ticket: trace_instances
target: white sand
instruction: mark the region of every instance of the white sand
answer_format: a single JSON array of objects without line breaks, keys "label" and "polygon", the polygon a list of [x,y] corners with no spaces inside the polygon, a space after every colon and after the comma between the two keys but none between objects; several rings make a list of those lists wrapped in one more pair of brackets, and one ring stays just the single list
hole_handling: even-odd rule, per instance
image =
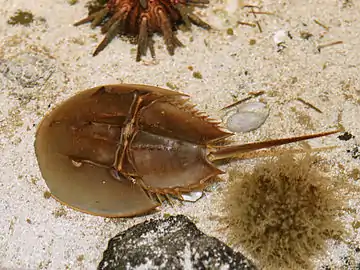
[{"label": "white sand", "polygon": [[[200,229],[209,234],[226,240],[217,223],[210,220],[212,215],[220,214],[215,199],[219,197],[221,189],[215,191],[195,204],[176,205],[173,209],[165,204],[159,213],[151,216],[129,219],[106,219],[83,214],[62,206],[53,199],[44,199],[44,193],[47,188],[38,168],[33,146],[37,125],[48,108],[81,90],[98,85],[112,83],[138,83],[155,85],[163,87],[169,82],[191,96],[194,103],[214,117],[220,117],[219,109],[233,102],[233,95],[239,99],[246,97],[248,92],[264,90],[266,94],[261,97],[271,108],[270,117],[260,129],[234,138],[244,142],[333,130],[339,123],[359,141],[360,135],[360,83],[359,79],[360,51],[360,1],[352,0],[352,5],[344,7],[345,0],[330,1],[322,0],[303,1],[291,0],[268,0],[251,2],[263,6],[262,11],[273,12],[277,15],[257,15],[263,32],[255,28],[236,24],[236,20],[254,22],[253,16],[246,13],[248,9],[233,10],[234,2],[223,4],[211,1],[210,8],[201,11],[202,18],[220,30],[209,32],[194,26],[191,32],[179,32],[178,37],[187,47],[177,50],[174,57],[168,56],[161,38],[156,37],[156,64],[148,56],[140,63],[135,62],[134,46],[124,39],[117,38],[96,58],[90,55],[102,38],[99,29],[91,30],[89,25],[74,28],[71,24],[87,15],[85,0],[71,7],[65,0],[3,0],[0,7],[0,61],[6,60],[14,70],[21,67],[21,57],[32,55],[45,59],[52,69],[34,70],[32,74],[40,74],[39,85],[32,88],[23,88],[14,77],[0,75],[2,84],[0,95],[0,218],[0,266],[7,268],[24,269],[94,269],[98,263],[110,237],[134,224],[141,222],[151,217],[161,217],[164,213],[189,215],[195,219]],[[339,146],[335,150],[321,154],[325,164],[330,165],[330,174],[343,176],[352,181],[348,176],[355,167],[359,168],[360,159],[354,160],[345,150],[354,148],[355,140],[341,141],[334,136],[308,142],[313,146]],[[35,16],[35,22],[29,26],[8,26],[7,21],[18,9],[31,11]],[[341,256],[350,256],[347,245],[342,244],[329,248],[329,254],[320,260],[333,260],[335,264]],[[293,38],[285,37],[286,48],[279,53],[272,37],[280,30],[289,31]],[[353,221],[359,220],[359,199],[353,199],[351,208],[355,210],[346,217],[350,228]],[[317,45],[340,40],[345,43],[325,48],[318,54]],[[300,97],[321,109],[324,113],[319,113],[294,99]],[[241,168],[249,168],[258,161],[251,160],[238,163]],[[308,40],[300,39],[300,31],[310,32],[313,36]],[[204,79],[195,79],[188,66],[201,73]],[[359,242],[358,231],[354,231],[351,240],[354,244]],[[314,18],[329,27],[328,31],[314,22]],[[229,36],[225,30],[230,27],[234,29],[234,36]],[[249,45],[250,38],[256,40],[256,45]],[[39,21],[39,17],[45,18],[46,23]]]}]

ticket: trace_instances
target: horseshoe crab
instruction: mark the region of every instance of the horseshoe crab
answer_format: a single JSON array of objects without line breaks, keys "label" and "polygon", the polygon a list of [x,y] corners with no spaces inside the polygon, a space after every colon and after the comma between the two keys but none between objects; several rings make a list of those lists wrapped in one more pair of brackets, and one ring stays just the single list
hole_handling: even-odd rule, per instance
[{"label": "horseshoe crab", "polygon": [[221,129],[217,123],[198,112],[188,102],[188,96],[181,93],[147,85],[118,84],[101,86],[85,90],[68,99],[45,116],[39,126],[36,134],[35,149],[41,173],[54,198],[63,203],[77,210],[95,215],[110,217],[128,217],[148,213],[160,204],[154,198],[162,196],[174,195],[181,198],[181,194],[195,190],[201,190],[209,184],[211,179],[223,172],[213,165],[212,161],[236,156],[241,153],[327,135],[335,133],[334,131],[304,136],[229,146],[224,145],[224,140],[233,134]]}]

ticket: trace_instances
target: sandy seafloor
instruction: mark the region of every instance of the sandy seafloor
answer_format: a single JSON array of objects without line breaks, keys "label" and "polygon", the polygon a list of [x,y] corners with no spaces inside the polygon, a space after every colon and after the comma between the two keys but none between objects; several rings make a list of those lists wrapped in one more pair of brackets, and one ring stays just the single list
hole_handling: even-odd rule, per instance
[{"label": "sandy seafloor", "polygon": [[[173,207],[164,203],[158,213],[149,216],[127,219],[110,219],[83,214],[62,206],[57,201],[43,197],[47,188],[38,168],[33,146],[37,125],[49,108],[83,89],[109,83],[139,83],[167,87],[168,82],[191,97],[194,104],[216,119],[221,117],[219,109],[238,99],[247,97],[249,92],[266,91],[261,98],[270,105],[270,115],[265,124],[255,131],[237,136],[233,140],[245,142],[332,130],[340,124],[356,138],[344,142],[334,136],[308,141],[312,147],[337,145],[335,150],[320,153],[332,176],[344,176],[351,182],[357,182],[351,172],[360,165],[360,159],[354,159],[348,151],[360,143],[360,82],[359,78],[360,52],[360,2],[356,0],[308,0],[270,0],[246,2],[262,6],[262,11],[269,11],[276,15],[257,15],[262,30],[237,24],[237,21],[254,22],[254,16],[245,9],[236,8],[236,2],[211,1],[209,8],[199,11],[200,16],[217,30],[209,31],[193,26],[190,32],[178,32],[178,38],[187,46],[177,50],[173,57],[169,56],[160,37],[155,37],[157,61],[152,61],[148,55],[140,63],[135,62],[134,45],[124,38],[115,38],[107,48],[96,57],[90,55],[102,38],[99,29],[92,30],[88,25],[74,28],[73,23],[86,15],[85,0],[71,6],[66,0],[0,0],[0,61],[2,61],[0,103],[0,266],[7,269],[95,269],[110,237],[131,226],[147,219],[161,217],[165,214],[184,214],[194,219],[201,230],[224,241],[226,237],[212,217],[222,214],[218,205],[225,182],[196,203],[177,204]],[[329,248],[325,256],[317,258],[318,265],[327,264],[339,269],[345,258],[358,260],[355,249],[359,244],[359,234],[354,224],[360,217],[359,199],[355,198],[350,202],[351,210],[345,217],[352,233],[350,244],[329,242]],[[33,12],[35,21],[29,26],[10,26],[7,21],[18,9]],[[289,31],[290,35],[284,38],[285,48],[279,52],[273,37],[279,31]],[[259,160],[253,159],[230,164],[243,170],[251,168]],[[322,110],[321,114],[296,100],[299,96]],[[317,45],[343,40],[343,44],[327,47],[318,52]],[[194,78],[189,66],[202,74],[202,79]],[[37,68],[22,62],[30,59],[38,62]],[[300,38],[301,30],[313,35],[308,39]],[[315,23],[314,18],[329,28],[327,29]],[[233,28],[233,35],[229,35],[227,28]],[[250,40],[257,41],[252,46]]]}]

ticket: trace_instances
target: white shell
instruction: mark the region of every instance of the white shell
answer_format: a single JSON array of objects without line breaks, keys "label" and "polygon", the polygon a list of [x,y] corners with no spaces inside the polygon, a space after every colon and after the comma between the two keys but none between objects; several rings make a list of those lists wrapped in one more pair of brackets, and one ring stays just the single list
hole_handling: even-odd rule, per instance
[{"label": "white shell", "polygon": [[268,111],[266,104],[261,102],[249,102],[247,103],[243,103],[237,106],[237,110],[238,112],[240,111],[255,112],[259,112],[264,110]]},{"label": "white shell", "polygon": [[273,39],[275,44],[278,45],[285,42],[287,38],[287,32],[284,30],[280,30],[278,31],[274,34]]},{"label": "white shell", "polygon": [[226,123],[228,131],[229,130],[236,133],[243,132],[248,132],[256,129],[260,127],[266,120],[269,115],[269,110],[265,103],[257,102],[252,102],[250,103],[244,103],[238,106],[236,112],[232,114],[228,117]]},{"label": "white shell", "polygon": [[203,192],[201,191],[193,191],[195,192],[185,193],[187,194],[182,194],[182,197],[184,201],[195,202],[201,198],[203,194]]},{"label": "white shell", "polygon": [[238,0],[227,0],[226,2],[226,6],[225,10],[231,14],[236,12],[239,8],[239,4],[240,4]]}]

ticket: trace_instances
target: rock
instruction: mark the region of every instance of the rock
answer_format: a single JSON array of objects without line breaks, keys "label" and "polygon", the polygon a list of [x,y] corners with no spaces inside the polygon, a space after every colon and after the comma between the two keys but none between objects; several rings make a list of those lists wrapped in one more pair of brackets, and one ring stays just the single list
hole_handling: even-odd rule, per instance
[{"label": "rock", "polygon": [[[0,59],[0,80],[2,83],[3,89],[6,89],[7,96],[19,101],[21,108],[20,110],[23,111],[26,105],[33,103],[36,108],[31,108],[31,112],[37,111],[37,114],[39,114],[38,108],[44,108],[59,97],[59,85],[62,89],[68,82],[68,78],[66,74],[62,69],[61,65],[51,56],[46,53],[34,52],[30,50],[20,51],[15,55],[9,56],[6,58]],[[34,50],[40,50],[40,49],[34,46]],[[9,105],[16,105],[16,103],[14,102]],[[43,102],[48,104],[44,106]]]},{"label": "rock", "polygon": [[234,251],[224,243],[213,237],[209,237],[197,229],[196,225],[183,215],[178,215],[163,219],[157,220],[151,220],[134,226],[110,239],[107,250],[103,253],[103,258],[98,267],[99,270],[120,269],[195,269],[230,269],[245,270],[256,269],[252,262],[246,258],[240,253]]},{"label": "rock", "polygon": [[43,55],[25,52],[26,53],[21,53],[15,56],[10,59],[4,60],[0,60],[0,71],[4,76],[10,80],[18,83],[21,87],[26,88],[32,88],[39,87],[43,86],[55,71],[55,60],[49,58]]}]

